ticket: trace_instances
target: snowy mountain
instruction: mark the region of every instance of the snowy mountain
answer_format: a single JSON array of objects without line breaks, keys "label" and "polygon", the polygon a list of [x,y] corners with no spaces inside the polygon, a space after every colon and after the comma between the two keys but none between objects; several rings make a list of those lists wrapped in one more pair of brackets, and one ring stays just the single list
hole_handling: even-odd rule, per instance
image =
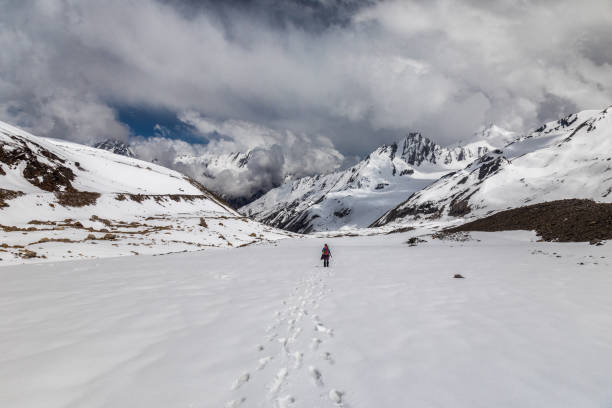
[{"label": "snowy mountain", "polygon": [[568,198],[585,198],[600,202],[612,202],[612,107],[601,111],[594,110],[584,111],[544,125],[501,149],[496,149],[481,157],[466,167],[442,178],[421,191],[416,192],[404,202],[385,214],[371,225],[380,226],[390,223],[409,223],[421,219],[452,219],[456,217],[480,217],[501,210],[532,204]]},{"label": "snowy mountain", "polygon": [[[366,227],[388,210],[399,203],[412,193],[420,190],[451,171],[458,169],[496,148],[492,143],[500,143],[499,139],[483,140],[446,147],[442,147],[418,133],[409,133],[406,137],[396,143],[379,147],[364,160],[347,170],[289,181],[277,188],[270,191],[254,202],[240,209],[241,213],[267,224],[292,231],[307,233],[314,231],[336,230],[344,227]],[[502,130],[492,129],[489,133],[498,135]]]},{"label": "snowy mountain", "polygon": [[116,154],[134,158],[136,157],[135,153],[132,150],[129,145],[123,142],[117,140],[111,139],[106,140],[95,144],[93,147],[111,152]]},{"label": "snowy mountain", "polygon": [[[58,140],[37,137],[0,121],[0,240],[3,244],[0,251],[9,253],[8,262],[21,258],[66,257],[113,256],[137,253],[156,253],[200,249],[207,246],[237,246],[264,239],[275,239],[284,235],[243,217],[197,182],[178,172],[150,163],[95,148]],[[66,252],[57,245],[72,248]]]},{"label": "snowy mountain", "polygon": [[[251,152],[241,152],[219,153],[208,152],[203,154],[196,155],[184,153],[176,155],[170,162],[165,164],[174,169],[188,174],[206,186],[216,186],[220,184],[226,185],[227,189],[222,191],[218,187],[211,190],[226,201],[234,208],[240,207],[261,196],[264,192],[259,192],[245,196],[232,190],[231,181],[248,171],[247,167]],[[148,159],[153,163],[159,164],[159,160],[155,157],[151,158],[140,157],[137,152],[138,148],[114,139],[110,139],[97,143],[93,147],[131,158]],[[231,182],[225,183],[226,179]]]}]

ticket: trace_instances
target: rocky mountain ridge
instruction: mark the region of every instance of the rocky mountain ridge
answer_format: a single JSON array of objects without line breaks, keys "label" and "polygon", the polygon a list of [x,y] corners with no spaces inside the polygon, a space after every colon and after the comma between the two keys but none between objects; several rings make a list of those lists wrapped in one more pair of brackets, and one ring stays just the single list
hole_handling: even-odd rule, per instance
[{"label": "rocky mountain ridge", "polygon": [[124,142],[118,140],[112,139],[107,139],[107,140],[94,144],[93,147],[111,152],[115,154],[121,155],[132,158],[136,158],[136,155],[128,144]]},{"label": "rocky mountain ridge", "polygon": [[266,224],[292,231],[306,233],[316,231],[334,230],[346,227],[366,227],[380,216],[388,209],[399,203],[412,193],[425,187],[446,174],[459,168],[495,149],[486,139],[444,148],[417,132],[411,132],[399,141],[391,144],[379,147],[360,163],[346,170],[288,181],[278,188],[271,190],[262,197],[240,209],[242,213]]},{"label": "rocky mountain ridge", "polygon": [[565,199],[589,199],[598,202],[612,202],[612,120],[611,107],[601,111],[593,110],[583,111],[546,124],[500,149],[489,152],[463,169],[451,173],[425,188],[412,194],[407,200],[386,213],[373,223],[374,227],[390,224],[405,224],[418,223],[424,220],[451,220],[455,218],[479,218],[499,211],[532,204]]}]

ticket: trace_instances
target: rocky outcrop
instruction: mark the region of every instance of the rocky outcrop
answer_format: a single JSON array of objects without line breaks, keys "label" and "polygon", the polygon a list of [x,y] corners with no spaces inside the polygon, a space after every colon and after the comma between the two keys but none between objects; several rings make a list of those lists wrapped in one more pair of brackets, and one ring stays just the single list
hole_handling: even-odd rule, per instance
[{"label": "rocky outcrop", "polygon": [[137,156],[135,154],[129,145],[123,142],[116,140],[112,139],[108,139],[104,141],[94,144],[93,147],[111,152],[117,154],[133,158]]},{"label": "rocky outcrop", "polygon": [[597,203],[591,200],[566,199],[530,205],[500,212],[447,230],[449,232],[484,231],[535,230],[542,239],[548,241],[571,242],[596,242],[600,240],[612,240],[612,203]]}]

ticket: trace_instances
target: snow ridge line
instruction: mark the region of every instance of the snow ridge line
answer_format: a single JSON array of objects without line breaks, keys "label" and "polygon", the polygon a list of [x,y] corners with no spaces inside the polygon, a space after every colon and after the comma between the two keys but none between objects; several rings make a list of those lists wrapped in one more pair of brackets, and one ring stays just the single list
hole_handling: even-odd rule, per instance
[{"label": "snow ridge line", "polygon": [[[321,369],[322,364],[330,369],[335,363],[332,354],[324,349],[326,342],[332,340],[334,335],[333,328],[326,326],[315,312],[326,296],[333,292],[326,280],[333,275],[333,270],[316,268],[299,281],[288,299],[282,301],[282,308],[276,311],[273,322],[267,327],[265,341],[256,347],[258,355],[255,370],[242,372],[234,381],[231,388],[235,397],[226,403],[225,408],[236,408],[251,399],[250,394],[265,401],[250,401],[249,406],[258,403],[263,406],[266,400],[275,408],[292,408],[298,400],[306,399],[310,402],[314,399],[329,406],[349,408],[345,398],[345,392],[332,388],[327,388],[325,380],[325,370]],[[259,357],[261,353],[271,348],[275,353]]]}]

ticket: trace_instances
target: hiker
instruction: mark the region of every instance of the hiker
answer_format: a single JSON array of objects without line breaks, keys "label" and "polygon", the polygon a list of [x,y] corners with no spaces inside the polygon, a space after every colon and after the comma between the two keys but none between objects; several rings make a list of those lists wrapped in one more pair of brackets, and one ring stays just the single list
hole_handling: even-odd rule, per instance
[{"label": "hiker", "polygon": [[329,259],[331,256],[331,252],[327,244],[324,244],[322,251],[321,259],[324,261],[324,267],[329,267]]}]

